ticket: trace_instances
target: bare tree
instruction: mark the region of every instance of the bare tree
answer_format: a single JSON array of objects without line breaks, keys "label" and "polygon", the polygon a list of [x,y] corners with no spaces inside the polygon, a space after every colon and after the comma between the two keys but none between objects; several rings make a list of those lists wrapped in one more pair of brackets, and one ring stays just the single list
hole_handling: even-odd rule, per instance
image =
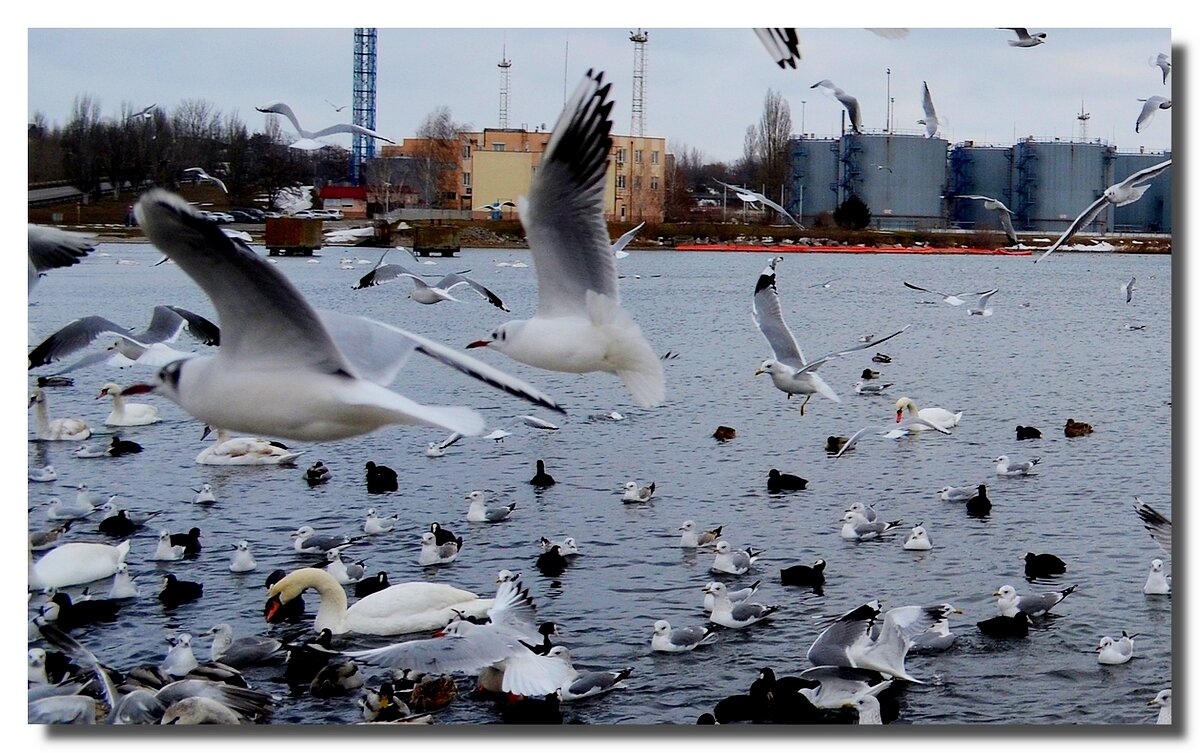
[{"label": "bare tree", "polygon": [[40,112],[34,112],[28,127],[28,180],[30,184],[64,179],[62,144],[62,132],[57,126],[52,127],[47,123],[45,115]]},{"label": "bare tree", "polygon": [[379,157],[366,162],[363,171],[363,176],[370,195],[374,195],[376,204],[383,198],[384,212],[390,212],[393,202],[398,205],[402,189],[408,180],[413,169],[414,159],[407,157]]},{"label": "bare tree", "polygon": [[763,193],[769,196],[775,196],[786,183],[790,170],[788,146],[792,127],[789,105],[780,93],[768,89],[764,102],[762,115],[755,134],[756,168],[755,178]]},{"label": "bare tree", "polygon": [[425,203],[430,206],[434,206],[451,193],[457,194],[457,167],[459,163],[460,133],[468,127],[455,123],[448,108],[440,106],[427,115],[417,132],[416,160],[417,186]]},{"label": "bare tree", "polygon": [[85,93],[74,100],[71,119],[64,130],[62,141],[64,172],[73,185],[86,195],[98,195],[103,177],[104,134],[100,114],[100,103]]}]

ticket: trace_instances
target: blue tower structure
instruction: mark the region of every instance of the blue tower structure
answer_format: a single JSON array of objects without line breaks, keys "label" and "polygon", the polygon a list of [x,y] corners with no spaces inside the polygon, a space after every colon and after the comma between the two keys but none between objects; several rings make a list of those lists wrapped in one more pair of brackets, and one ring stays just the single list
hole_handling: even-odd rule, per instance
[{"label": "blue tower structure", "polygon": [[[377,61],[376,54],[377,32],[376,28],[354,28],[353,99],[353,124],[374,130],[376,126],[376,71]],[[375,156],[374,139],[354,133],[351,152],[351,182],[355,185],[362,185],[362,169],[365,162]]]}]

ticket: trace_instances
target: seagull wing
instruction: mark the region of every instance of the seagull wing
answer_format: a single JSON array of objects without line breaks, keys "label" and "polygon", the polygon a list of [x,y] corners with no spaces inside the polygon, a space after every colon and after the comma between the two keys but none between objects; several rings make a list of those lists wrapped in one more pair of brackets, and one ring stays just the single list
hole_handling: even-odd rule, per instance
[{"label": "seagull wing", "polygon": [[1000,202],[1000,207],[996,210],[1007,239],[1011,245],[1015,245],[1019,242],[1010,216],[1011,212]]},{"label": "seagull wing", "polygon": [[1141,183],[1148,182],[1170,168],[1172,160],[1168,160],[1138,171],[1132,174],[1117,185],[1127,189]]},{"label": "seagull wing", "polygon": [[997,288],[981,293],[976,305],[977,310],[982,310],[986,309],[987,303],[994,294],[998,292],[998,288]]},{"label": "seagull wing", "polygon": [[853,130],[857,133],[861,133],[861,117],[859,104],[857,98],[840,91],[836,96],[846,109],[850,119]]},{"label": "seagull wing", "polygon": [[1137,277],[1131,277],[1131,280],[1125,285],[1126,301],[1127,303],[1131,302],[1135,283]]},{"label": "seagull wing", "polygon": [[28,359],[30,369],[49,364],[89,345],[98,337],[106,333],[130,336],[131,331],[100,316],[88,316],[73,321],[51,335],[30,352]]},{"label": "seagull wing", "polygon": [[796,68],[796,62],[801,59],[798,34],[795,28],[755,28],[754,31],[768,52],[780,68]]},{"label": "seagull wing", "polygon": [[28,227],[29,289],[32,289],[40,274],[50,269],[74,265],[95,248],[90,236],[60,230],[56,228],[38,226],[31,223]]},{"label": "seagull wing", "polygon": [[223,329],[219,357],[237,358],[247,363],[264,362],[293,364],[329,373],[353,374],[352,368],[322,324],[316,312],[284,275],[244,245],[240,247],[221,232],[218,225],[201,217],[179,197],[159,189],[145,193],[134,208],[138,221],[148,238],[194,280],[211,299]]},{"label": "seagull wing", "polygon": [[938,128],[938,120],[927,82],[923,82],[923,103],[924,118],[927,136],[931,138],[936,135]]},{"label": "seagull wing", "polygon": [[319,315],[323,331],[339,343],[338,354],[352,364],[355,372],[364,378],[381,385],[390,384],[412,353],[417,352],[500,390],[560,413],[566,413],[554,400],[522,380],[515,378],[473,357],[411,332],[371,319],[322,310]]},{"label": "seagull wing", "polygon": [[1034,264],[1041,261],[1063,245],[1075,234],[1098,216],[1102,210],[1110,204],[1105,196],[1101,195],[1079,215],[1063,233],[1041,256],[1034,260]]},{"label": "seagull wing", "polygon": [[1135,497],[1134,509],[1146,528],[1154,539],[1169,557],[1171,556],[1172,522],[1166,518],[1149,505],[1145,503],[1139,498]]},{"label": "seagull wing", "polygon": [[1151,97],[1145,100],[1135,124],[1135,132],[1140,133],[1141,128],[1147,125],[1157,112],[1162,98],[1158,97]]},{"label": "seagull wing", "polygon": [[829,665],[834,666],[853,666],[850,661],[849,652],[850,647],[867,637],[871,626],[880,613],[877,607],[868,603],[841,616],[818,636],[807,652],[807,659],[815,666]]},{"label": "seagull wing", "polygon": [[394,141],[373,130],[354,124],[335,124],[312,133],[309,138],[315,139],[334,134],[342,133],[357,134],[384,141],[391,144],[395,143]]},{"label": "seagull wing", "polygon": [[411,271],[403,266],[398,264],[378,265],[359,280],[353,289],[360,289],[394,281],[399,278],[406,277],[413,279],[416,283],[423,283],[422,275]]},{"label": "seagull wing", "polygon": [[756,284],[752,309],[755,322],[768,342],[777,361],[793,368],[802,368],[806,363],[802,352],[789,328],[784,320],[775,283],[775,268],[778,258],[773,258],[760,275]]},{"label": "seagull wing", "polygon": [[612,140],[610,135],[612,102],[608,96],[612,84],[602,84],[603,74],[589,71],[560,116],[534,177],[529,196],[519,201],[519,215],[528,238],[538,283],[538,317],[549,317],[580,314],[586,311],[586,295],[590,290],[619,303],[616,267],[603,214],[604,189]]},{"label": "seagull wing", "polygon": [[629,244],[646,223],[644,221],[622,235],[612,244],[611,248],[613,253],[616,258],[622,258],[628,254],[622,250]]},{"label": "seagull wing", "polygon": [[509,310],[498,296],[489,289],[470,278],[466,277],[459,273],[451,273],[443,278],[433,286],[448,291],[455,287],[462,285],[467,285],[484,298],[492,305],[508,313]]},{"label": "seagull wing", "polygon": [[145,345],[161,342],[173,342],[185,328],[190,335],[205,345],[220,345],[219,328],[211,321],[186,309],[169,305],[160,305],[155,307],[149,326],[135,338]]},{"label": "seagull wing", "polygon": [[755,196],[757,200],[781,213],[786,218],[800,229],[804,229],[803,225],[802,225],[780,205],[761,194],[755,192]]},{"label": "seagull wing", "polygon": [[797,373],[802,373],[814,370],[827,361],[853,352],[876,347],[876,346],[901,334],[911,327],[911,325],[907,325],[898,331],[880,339],[874,339],[870,342],[857,344],[842,350],[827,354],[811,362],[804,365]]},{"label": "seagull wing", "polygon": [[312,134],[304,130],[301,126],[296,116],[290,106],[285,103],[276,101],[255,108],[260,112],[277,114],[282,115],[289,120],[298,134],[303,138],[311,138]]}]

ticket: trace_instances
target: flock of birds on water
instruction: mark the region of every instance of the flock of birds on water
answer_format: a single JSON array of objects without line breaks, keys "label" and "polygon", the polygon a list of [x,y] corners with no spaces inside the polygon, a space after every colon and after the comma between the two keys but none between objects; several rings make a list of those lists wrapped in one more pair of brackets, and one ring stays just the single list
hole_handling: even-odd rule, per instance
[{"label": "flock of birds on water", "polygon": [[[79,485],[73,503],[55,497],[45,506],[50,528],[30,531],[29,721],[52,724],[242,724],[267,722],[280,699],[251,686],[244,669],[274,666],[294,694],[356,700],[364,723],[425,723],[459,696],[459,677],[474,677],[471,694],[493,702],[497,719],[513,723],[562,723],[572,703],[624,689],[633,668],[578,668],[555,623],[538,620],[536,603],[518,571],[497,569],[494,597],[424,580],[394,583],[345,555],[349,548],[396,530],[399,518],[368,510],[360,535],[327,534],[302,525],[292,535],[292,549],[313,566],[269,573],[262,590],[264,620],[300,626],[278,637],[235,635],[229,623],[212,625],[209,655],[196,657],[191,633],[179,632],[158,664],[114,669],[76,631],[100,630],[146,590],[128,569],[132,535],[154,530],[156,513],[138,514]],[[148,240],[205,292],[217,313],[219,325],[177,306],[157,305],[147,328],[136,332],[96,315],[71,322],[32,349],[29,368],[46,367],[101,341],[105,348],[39,379],[30,396],[37,442],[74,442],[78,458],[140,453],[140,444],[114,433],[107,444],[86,445],[93,431],[82,418],[50,417],[47,395],[74,384],[67,373],[100,363],[156,368],[151,383],[103,385],[96,398],[113,401],[104,426],[113,433],[159,422],[157,408],[127,398],[153,392],[174,402],[216,436],[194,460],[201,465],[294,465],[299,455],[285,441],[321,442],[358,436],[395,424],[437,427],[451,434],[425,451],[431,457],[487,428],[479,412],[467,406],[425,405],[388,388],[414,351],[543,410],[566,413],[552,396],[498,368],[416,333],[364,317],[315,309],[282,273],[171,192],[151,188],[136,202],[136,217]],[[528,195],[518,204],[539,283],[536,315],[503,323],[467,347],[492,350],[537,369],[574,373],[606,372],[620,379],[635,405],[652,409],[667,398],[661,358],[620,303],[615,262],[630,237],[611,243],[602,210],[610,146],[610,85],[590,70],[560,115]],[[896,720],[904,687],[925,681],[906,666],[910,656],[953,649],[950,621],[962,612],[944,601],[892,607],[868,598],[862,605],[827,620],[804,656],[812,666],[786,677],[765,666],[745,692],[718,699],[696,723],[766,722],[883,724]],[[714,528],[687,519],[678,528],[678,547],[711,553],[714,578],[702,587],[707,624],[647,624],[649,650],[673,654],[705,649],[728,631],[763,629],[783,606],[756,598],[761,581],[735,587],[729,580],[750,573],[761,551],[735,548]],[[822,364],[901,338],[908,326],[808,361],[788,328],[779,299],[776,256],[762,270],[752,292],[752,315],[773,354],[758,367],[788,399],[801,396],[800,416],[814,395],[841,402],[817,371]],[[1003,583],[995,591],[997,614],[973,626],[998,645],[1032,639],[1030,629],[1065,609],[1078,586],[1023,593]],[[896,439],[917,432],[953,433],[964,414],[897,399],[894,423],[827,438],[826,452],[838,459],[869,437]],[[461,286],[508,312],[495,292],[457,273],[429,285],[425,276],[381,260],[357,288],[405,279],[415,283],[410,298],[426,305],[454,299],[449,291]],[[29,226],[30,290],[45,271],[74,264],[94,248],[86,236]],[[870,506],[855,502],[841,517],[840,537],[852,542],[888,538],[901,529]],[[465,539],[435,521],[420,536],[419,565],[433,568],[456,560]],[[186,563],[202,553],[200,529],[161,531],[149,561]],[[581,553],[570,536],[544,539],[535,567],[544,574],[561,574]],[[166,611],[204,598],[204,585],[171,572],[154,589]],[[465,495],[469,523],[499,524],[516,509],[476,489]],[[992,511],[987,484],[940,489],[939,498],[981,518]],[[974,316],[989,317],[994,290],[948,294],[906,283]],[[1098,663],[1122,665],[1134,657],[1136,632],[1097,637]],[[782,568],[781,584],[819,590],[825,582],[825,560]],[[1137,498],[1132,509],[1170,559],[1171,521]],[[1110,188],[1096,203],[1134,201],[1170,161]],[[1023,566],[1030,582],[1064,575],[1068,565],[1050,553],[1028,552]],[[396,471],[371,461],[364,468],[369,493],[391,493],[399,488]],[[995,459],[996,477],[1036,476],[1040,459],[1001,456]],[[1172,589],[1163,559],[1154,559],[1142,589],[1149,598],[1166,598]],[[258,570],[250,542],[233,544],[227,570],[239,578]],[[771,495],[805,490],[806,479],[773,468],[764,481]],[[800,56],[795,30],[757,30],[769,49],[792,49],[791,67]],[[628,481],[622,489],[623,504],[653,501],[657,484]],[[906,533],[903,549],[926,552],[934,543],[920,523]],[[890,386],[866,367],[854,391],[879,396]],[[169,346],[185,331],[216,353],[177,351]],[[376,648],[345,648],[358,635],[406,637]],[[320,460],[302,472],[311,487],[328,483],[331,471]],[[557,483],[540,458],[529,484],[542,491]],[[219,503],[211,484],[194,488],[193,504],[212,508]],[[1171,689],[1146,700],[1170,724]],[[31,485],[58,481],[52,464],[28,471]],[[1046,36],[1015,28],[1019,48],[1042,44]],[[1068,418],[1063,435],[1086,438],[1093,427]],[[1098,212],[1094,204],[1067,230],[1047,255]],[[523,425],[549,432],[558,427],[542,417],[522,416]],[[322,135],[301,130],[286,104],[271,109],[291,118],[303,141]],[[1017,426],[1018,441],[1042,436],[1035,427]],[[308,592],[318,595],[315,617],[305,611]],[[737,432],[721,426],[713,436],[724,442]],[[486,436],[500,441],[511,432],[501,428]],[[872,361],[887,364],[892,358],[877,350]]]}]

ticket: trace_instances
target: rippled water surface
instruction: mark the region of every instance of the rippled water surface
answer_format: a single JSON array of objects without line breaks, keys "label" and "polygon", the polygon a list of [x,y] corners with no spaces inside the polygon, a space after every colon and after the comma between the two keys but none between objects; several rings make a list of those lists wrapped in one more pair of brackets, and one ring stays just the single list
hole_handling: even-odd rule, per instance
[{"label": "rippled water surface", "polygon": [[[474,405],[497,427],[511,427],[518,415],[535,413],[562,425],[556,433],[517,427],[503,443],[468,438],[432,460],[422,450],[444,432],[396,426],[368,436],[317,445],[293,444],[303,452],[296,468],[197,466],[201,426],[167,400],[151,396],[165,420],[121,433],[145,445],[144,454],[118,459],[75,459],[69,443],[29,443],[31,467],[53,461],[62,482],[30,485],[31,506],[82,482],[142,513],[161,509],[160,527],[203,530],[204,550],[198,559],[165,565],[151,563],[158,527],[135,534],[128,562],[145,595],[122,609],[119,621],[77,633],[100,658],[119,669],[162,660],[171,634],[189,630],[199,659],[207,659],[209,626],[229,621],[239,634],[287,632],[263,622],[264,576],[272,570],[316,564],[292,551],[288,533],[307,523],[326,533],[359,534],[368,507],[401,517],[399,527],[353,548],[371,572],[386,570],[393,582],[428,578],[491,595],[498,569],[522,570],[544,618],[558,622],[577,665],[589,669],[633,667],[626,690],[572,706],[567,715],[589,723],[690,723],[726,695],[745,692],[760,666],[791,674],[808,667],[804,654],[822,627],[818,619],[880,598],[886,607],[949,601],[966,613],[951,622],[959,640],[944,654],[910,657],[909,670],[928,684],[909,686],[902,695],[901,723],[1153,723],[1147,702],[1171,680],[1171,600],[1141,594],[1149,561],[1161,555],[1131,509],[1134,494],[1167,514],[1171,506],[1171,261],[1165,256],[1060,254],[1036,267],[1029,258],[790,255],[779,265],[779,289],[788,323],[809,358],[912,324],[911,330],[880,347],[894,362],[874,365],[870,349],[824,365],[821,371],[843,402],[814,397],[805,412],[753,371],[771,352],[750,317],[751,297],[767,254],[637,252],[618,263],[623,302],[656,350],[681,354],[666,364],[668,402],[653,411],[633,407],[615,376],[544,373],[486,351],[480,357],[547,390],[569,411],[556,417],[416,356],[393,387],[420,401]],[[97,313],[136,329],[146,326],[154,304],[170,303],[215,316],[201,290],[148,245],[103,245],[78,267],[52,272],[33,292],[29,315],[30,346],[75,317]],[[344,272],[337,259],[356,253],[328,247],[318,262],[282,258],[277,265],[316,306],[376,317],[460,348],[510,317],[466,292],[462,302],[423,306],[406,299],[407,284],[351,290],[366,263]],[[717,643],[687,654],[650,653],[651,624],[700,625],[712,554],[678,549],[677,528],[685,520],[723,528],[730,543],[766,550],[748,575],[723,579],[737,588],[761,578],[760,601],[782,607],[771,623],[722,632]],[[964,412],[955,434],[867,440],[837,461],[822,451],[826,436],[892,422],[896,397]],[[996,614],[992,592],[1008,582],[1021,592],[1080,587],[1023,641],[998,642],[982,637],[973,623]],[[470,269],[521,317],[531,315],[537,295],[534,268],[497,267],[494,261],[531,261],[526,251],[469,250],[426,269],[437,273]],[[348,724],[362,718],[353,698],[325,701],[289,696],[275,667],[249,669],[250,682],[279,696],[275,722]],[[926,526],[935,548],[926,554],[902,550],[904,535],[858,544],[840,539],[838,519],[855,500],[874,505],[885,519]],[[110,406],[93,398],[104,383],[150,377],[96,367],[75,373],[76,386],[49,391],[51,416],[80,416],[100,428]],[[418,567],[419,535],[435,519],[467,539],[455,563],[434,570]],[[904,280],[947,291],[998,289],[992,318],[980,319],[901,286]],[[577,538],[582,553],[558,579],[543,578],[534,566],[540,536]],[[989,519],[974,519],[934,495],[941,486],[987,483],[995,507]],[[465,493],[484,488],[517,505],[513,518],[496,525],[467,523]],[[167,613],[153,596],[165,571],[205,584],[204,598]],[[821,557],[829,562],[823,595],[780,585],[778,570]],[[1139,634],[1134,661],[1114,668],[1097,665],[1096,642],[1122,630]],[[1030,585],[1022,577],[1025,552],[1053,552],[1069,565],[1062,579]],[[463,698],[436,716],[443,723],[497,722],[492,705]],[[368,459],[398,471],[400,492],[369,496],[362,473]],[[1036,478],[996,479],[993,460],[999,455],[1042,459]],[[769,496],[765,476],[774,467],[809,478],[807,491]],[[851,386],[868,365],[893,384],[883,397],[857,397]],[[227,572],[231,546],[248,538],[260,567],[246,576]],[[653,502],[623,505],[617,490],[627,480],[658,483]],[[539,495],[527,484],[539,457],[560,483]],[[333,472],[328,485],[310,489],[302,470],[320,458]],[[207,480],[218,492],[216,507],[193,507],[191,490]],[[1068,417],[1094,424],[1094,435],[1067,440],[1061,430]],[[1044,439],[1016,442],[1016,424],[1041,427]],[[94,521],[72,528],[70,540],[98,540]],[[339,647],[379,646],[381,638],[344,636]],[[736,428],[736,439],[720,444],[710,437],[719,424]],[[1134,302],[1126,304],[1118,288],[1136,274]],[[625,421],[590,421],[589,414],[615,410]],[[30,514],[33,529],[47,526],[42,507]]]}]

